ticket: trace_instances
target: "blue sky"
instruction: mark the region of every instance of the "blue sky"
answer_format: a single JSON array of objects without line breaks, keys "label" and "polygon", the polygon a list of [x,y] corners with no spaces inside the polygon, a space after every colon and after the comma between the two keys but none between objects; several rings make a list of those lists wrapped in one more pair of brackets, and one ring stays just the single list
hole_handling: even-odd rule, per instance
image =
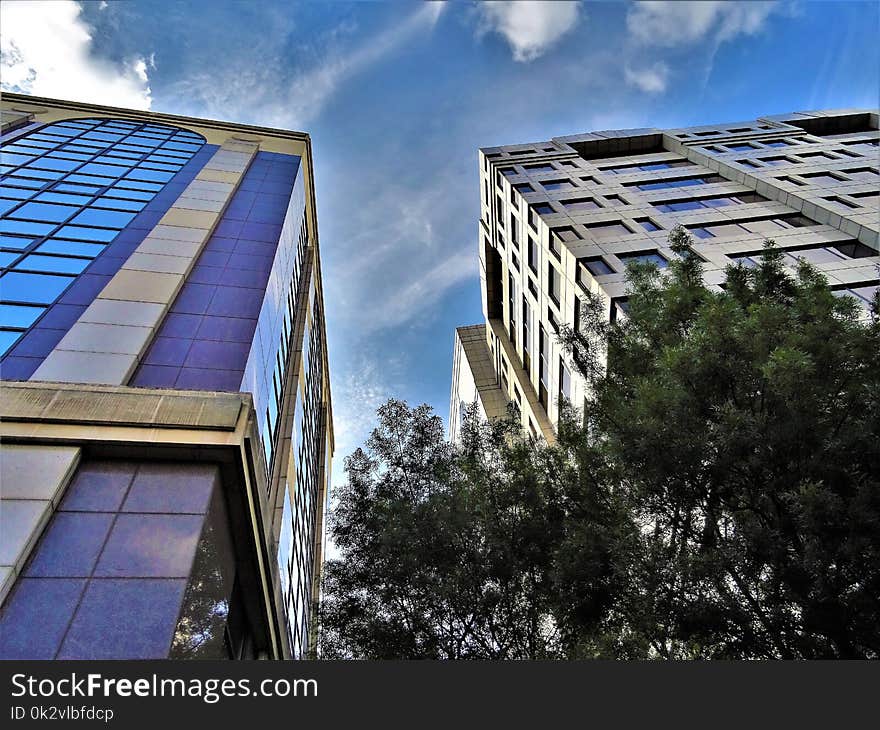
[{"label": "blue sky", "polygon": [[391,394],[414,403],[427,402],[446,418],[454,327],[481,321],[476,240],[479,211],[477,147],[542,140],[597,129],[651,126],[670,127],[753,119],[757,115],[823,108],[878,106],[878,6],[877,2],[523,3],[476,4],[229,2],[8,2],[2,5],[2,87],[28,93],[305,130],[313,139],[338,457],[351,452],[369,433],[375,408]]}]

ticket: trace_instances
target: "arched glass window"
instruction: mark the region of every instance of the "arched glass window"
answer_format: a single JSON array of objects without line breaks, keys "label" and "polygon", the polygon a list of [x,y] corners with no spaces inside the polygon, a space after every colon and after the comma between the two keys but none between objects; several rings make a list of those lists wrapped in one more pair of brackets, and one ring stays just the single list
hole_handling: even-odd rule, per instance
[{"label": "arched glass window", "polygon": [[207,141],[201,135],[168,125],[108,118],[66,120],[46,125],[0,145],[0,334],[1,357],[105,247],[117,236]]}]

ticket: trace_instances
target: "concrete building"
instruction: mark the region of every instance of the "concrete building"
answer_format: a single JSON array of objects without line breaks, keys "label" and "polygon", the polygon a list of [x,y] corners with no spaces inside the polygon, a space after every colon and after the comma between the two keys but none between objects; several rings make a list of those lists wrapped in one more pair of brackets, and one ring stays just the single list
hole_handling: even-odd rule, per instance
[{"label": "concrete building", "polygon": [[311,653],[323,546],[323,525],[333,434],[310,138],[298,132],[4,94],[0,143],[0,440],[0,658],[302,658]]},{"label": "concrete building", "polygon": [[833,290],[867,304],[878,285],[880,197],[878,113],[868,111],[844,110],[792,113],[743,122],[678,129],[636,129],[592,132],[539,143],[486,148],[479,151],[481,209],[479,244],[484,324],[458,330],[450,414],[450,435],[457,439],[461,407],[476,398],[486,415],[497,411],[498,392],[518,406],[526,430],[553,441],[560,395],[579,406],[586,396],[585,385],[560,349],[554,334],[561,324],[576,325],[582,291],[597,293],[606,301],[609,319],[622,315],[627,305],[626,263],[650,259],[663,269],[673,255],[667,244],[668,231],[681,224],[693,234],[709,286],[722,285],[725,267],[736,260],[750,264],[766,237],[774,239],[793,267],[802,256],[823,272]]}]

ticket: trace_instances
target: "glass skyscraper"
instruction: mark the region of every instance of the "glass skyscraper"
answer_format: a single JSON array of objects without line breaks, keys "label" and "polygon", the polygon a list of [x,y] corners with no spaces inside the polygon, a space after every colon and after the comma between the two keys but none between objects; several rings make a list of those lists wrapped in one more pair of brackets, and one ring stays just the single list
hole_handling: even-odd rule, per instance
[{"label": "glass skyscraper", "polygon": [[304,658],[312,653],[323,544],[323,525],[333,434],[310,138],[304,133],[3,94],[0,146],[0,421],[0,658]]}]

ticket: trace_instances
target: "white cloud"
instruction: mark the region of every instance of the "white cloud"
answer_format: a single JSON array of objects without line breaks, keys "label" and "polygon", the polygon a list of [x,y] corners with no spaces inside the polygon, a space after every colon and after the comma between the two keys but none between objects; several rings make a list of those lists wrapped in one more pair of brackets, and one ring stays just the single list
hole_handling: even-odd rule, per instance
[{"label": "white cloud", "polygon": [[752,35],[760,31],[769,15],[777,9],[778,3],[770,1],[764,2],[745,2],[721,0],[710,0],[697,2],[648,1],[635,3],[629,10],[627,16],[627,28],[635,40],[646,45],[671,46],[693,43],[710,37],[717,43],[728,40],[738,35]]},{"label": "white cloud", "polygon": [[665,63],[661,62],[657,62],[651,66],[637,70],[633,70],[628,65],[625,69],[625,79],[628,84],[646,93],[661,93],[666,90],[668,81],[669,69]]},{"label": "white cloud", "polygon": [[478,5],[481,22],[480,33],[495,32],[504,36],[511,48],[515,60],[521,62],[529,62],[541,56],[559,40],[576,26],[580,18],[580,3],[574,2],[528,1],[521,0],[514,2],[485,2]]},{"label": "white cloud", "polygon": [[126,64],[117,65],[93,56],[91,30],[81,17],[82,7],[71,0],[60,0],[53,2],[3,2],[0,6],[0,61],[3,90],[71,100],[91,101],[112,106],[147,109],[152,105],[148,73],[151,62],[140,57],[130,59]]}]

